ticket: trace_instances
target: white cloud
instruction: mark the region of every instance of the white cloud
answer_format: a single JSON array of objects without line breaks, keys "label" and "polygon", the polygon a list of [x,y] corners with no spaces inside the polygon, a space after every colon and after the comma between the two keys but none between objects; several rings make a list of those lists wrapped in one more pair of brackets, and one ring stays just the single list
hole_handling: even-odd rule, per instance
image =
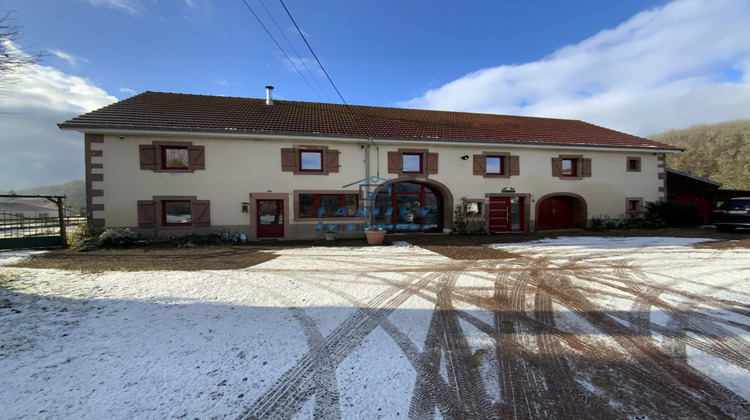
[{"label": "white cloud", "polygon": [[[750,3],[744,0],[677,0],[660,8],[642,12],[615,28],[606,30],[575,45],[566,46],[538,61],[479,70],[399,105],[409,107],[579,119],[641,136],[671,128],[750,117],[750,28]],[[734,77],[725,76],[729,68]]]},{"label": "white cloud", "polygon": [[140,15],[144,13],[148,10],[139,0],[86,0],[92,5],[98,7],[107,7],[116,9],[124,12],[131,15]]},{"label": "white cloud", "polygon": [[48,52],[62,59],[68,63],[70,67],[74,68],[78,68],[78,62],[81,61],[89,64],[89,60],[85,58],[78,58],[71,54],[57,49],[48,50]]},{"label": "white cloud", "polygon": [[34,64],[15,71],[12,88],[0,95],[0,148],[0,190],[18,189],[59,183],[83,178],[83,136],[76,132],[64,132],[58,129],[57,124],[85,112],[94,110],[118,100],[84,78],[70,75],[50,66]]},{"label": "white cloud", "polygon": [[124,93],[131,96],[134,95],[138,94],[137,93],[135,90],[125,87],[120,87],[119,90],[122,93]]}]

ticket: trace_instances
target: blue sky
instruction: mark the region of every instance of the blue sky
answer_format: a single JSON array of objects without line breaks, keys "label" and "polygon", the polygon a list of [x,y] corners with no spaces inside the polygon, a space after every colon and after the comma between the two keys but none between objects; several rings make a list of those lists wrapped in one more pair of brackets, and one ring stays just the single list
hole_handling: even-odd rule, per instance
[{"label": "blue sky", "polygon": [[[750,2],[743,0],[526,1],[522,2],[474,1],[317,1],[285,0],[285,4],[348,104],[390,106],[572,118],[643,136],[664,130],[750,117]],[[56,123],[146,90],[263,98],[266,84],[276,86],[275,99],[341,103],[341,99],[322,73],[278,0],[0,0],[0,9],[12,10],[24,36],[16,45],[26,50],[46,52],[44,62],[16,74],[14,87],[0,96],[0,191],[83,179],[83,135],[57,130]],[[307,78],[303,80],[245,4],[249,5]]]}]

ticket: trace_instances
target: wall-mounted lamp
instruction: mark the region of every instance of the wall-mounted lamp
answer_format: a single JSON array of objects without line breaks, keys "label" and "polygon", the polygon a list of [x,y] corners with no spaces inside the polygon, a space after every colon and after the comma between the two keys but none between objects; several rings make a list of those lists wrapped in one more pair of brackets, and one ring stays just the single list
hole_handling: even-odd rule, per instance
[{"label": "wall-mounted lamp", "polygon": [[464,155],[462,156],[461,157],[462,160],[467,160],[469,159],[469,155]]}]

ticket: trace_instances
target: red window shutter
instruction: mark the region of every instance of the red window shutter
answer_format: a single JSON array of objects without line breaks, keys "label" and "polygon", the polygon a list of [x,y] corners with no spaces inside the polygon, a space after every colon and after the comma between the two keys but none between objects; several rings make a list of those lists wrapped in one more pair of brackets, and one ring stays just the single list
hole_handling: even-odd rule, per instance
[{"label": "red window shutter", "polygon": [[192,225],[196,227],[201,227],[210,226],[210,200],[196,200],[192,202]]},{"label": "red window shutter", "polygon": [[193,170],[205,170],[205,155],[204,146],[189,146],[189,168]]},{"label": "red window shutter", "polygon": [[137,205],[138,227],[143,228],[147,228],[154,227],[156,218],[155,211],[155,205],[154,201],[150,200],[138,200]]},{"label": "red window shutter", "polygon": [[438,153],[427,153],[427,173],[430,174],[437,174],[438,172]]},{"label": "red window shutter", "polygon": [[484,155],[473,155],[473,175],[484,175],[486,170],[486,159]]},{"label": "red window shutter", "polygon": [[336,173],[339,172],[339,150],[327,150],[326,154],[327,162],[326,169],[329,173],[334,172]]},{"label": "red window shutter", "polygon": [[551,159],[552,163],[552,176],[557,177],[561,177],[562,175],[562,163],[563,159],[561,158],[553,158]]},{"label": "red window shutter", "polygon": [[295,172],[296,168],[296,153],[295,149],[291,148],[281,148],[281,161],[282,171],[287,172]]},{"label": "red window shutter", "polygon": [[509,169],[510,167],[509,174],[511,176],[515,176],[520,175],[520,161],[519,156],[515,155],[512,155],[508,157],[509,163]]},{"label": "red window shutter", "polygon": [[581,176],[584,177],[590,177],[592,176],[592,172],[591,159],[589,158],[584,158],[582,159],[581,160]]},{"label": "red window shutter", "polygon": [[156,170],[156,147],[152,145],[139,145],[140,165],[140,170]]},{"label": "red window shutter", "polygon": [[388,152],[388,173],[392,173],[397,174],[401,173],[402,163],[401,159],[402,153],[398,152]]}]

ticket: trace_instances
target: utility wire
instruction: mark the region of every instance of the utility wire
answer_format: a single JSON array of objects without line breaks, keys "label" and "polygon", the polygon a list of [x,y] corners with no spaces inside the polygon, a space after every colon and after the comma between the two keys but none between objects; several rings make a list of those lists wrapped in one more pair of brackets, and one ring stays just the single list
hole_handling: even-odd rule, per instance
[{"label": "utility wire", "polygon": [[289,17],[310,51],[315,58],[321,68],[325,74],[329,81],[336,91],[344,104],[348,105],[338,89],[325,69],[303,34],[299,27],[294,20],[289,11],[282,0],[280,0],[281,3]]},{"label": "utility wire", "polygon": [[299,75],[303,78],[313,92],[315,92],[318,97],[320,97],[307,79],[302,73],[294,62],[284,50],[260,19],[258,16],[247,2],[246,0],[242,0],[243,2],[263,28],[279,49],[285,56],[290,63],[295,69]]},{"label": "utility wire", "polygon": [[317,86],[325,97],[328,102],[332,102],[322,87],[318,82],[317,78],[313,75],[311,71],[296,49],[286,36],[284,32],[278,24],[262,0],[258,0],[264,9],[286,41],[296,56],[305,68],[313,81]]}]

